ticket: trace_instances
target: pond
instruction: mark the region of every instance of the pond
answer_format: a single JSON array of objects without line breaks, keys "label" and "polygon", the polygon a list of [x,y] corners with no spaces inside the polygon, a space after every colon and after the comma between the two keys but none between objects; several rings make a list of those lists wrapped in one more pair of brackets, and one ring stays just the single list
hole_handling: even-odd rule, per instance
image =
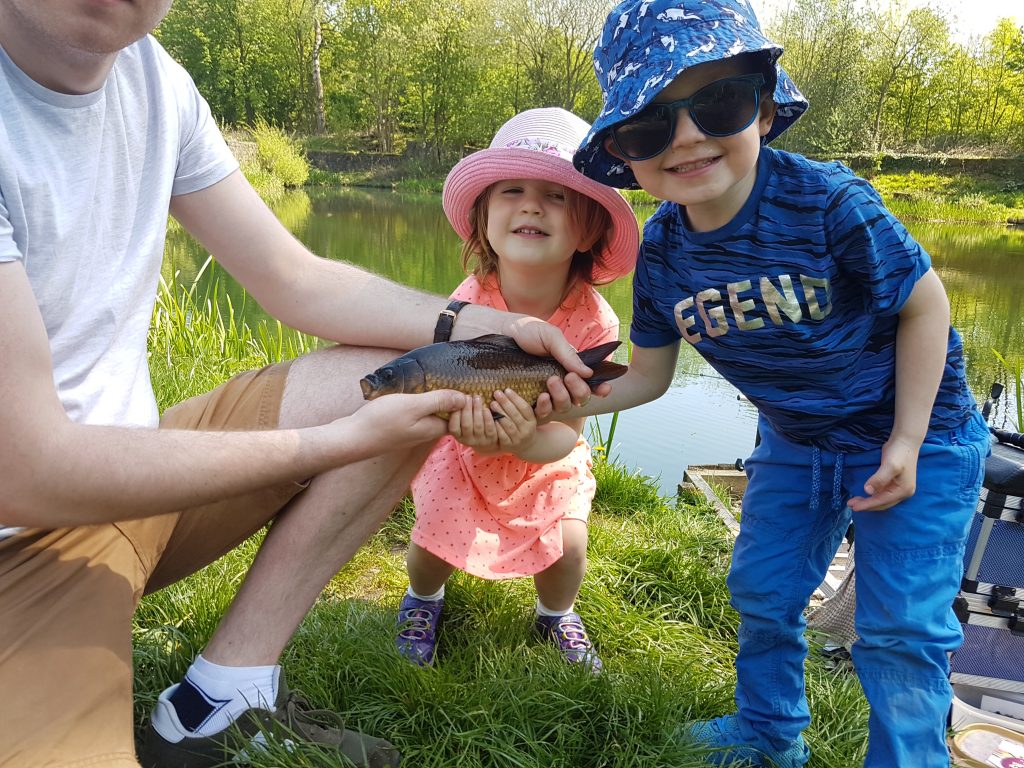
[{"label": "pond", "polygon": [[[289,229],[318,255],[342,259],[402,283],[446,296],[463,278],[459,262],[459,241],[446,221],[437,195],[405,195],[383,190],[345,189],[294,191],[275,204],[274,209]],[[1007,382],[1007,377],[993,350],[1018,359],[1024,354],[1024,323],[1020,320],[1024,293],[1024,231],[995,227],[908,222],[909,229],[929,252],[949,294],[954,324],[964,337],[970,385],[980,403],[986,399],[993,381]],[[756,409],[684,343],[671,389],[657,401],[620,413],[609,454],[626,464],[658,479],[663,492],[673,494],[687,464],[731,462],[747,456],[755,441]],[[207,256],[187,235],[177,228],[169,234],[164,267],[164,278],[190,284]],[[620,317],[623,341],[627,338],[631,312],[631,284],[627,278],[600,289]],[[992,424],[1009,427],[1014,408],[1008,391],[994,409]],[[264,317],[252,302],[246,304],[250,324]],[[609,435],[610,416],[597,419],[602,435]],[[614,359],[625,363],[627,354],[625,343]],[[637,210],[641,222],[654,210]],[[227,289],[238,297],[241,289],[230,284]]]}]

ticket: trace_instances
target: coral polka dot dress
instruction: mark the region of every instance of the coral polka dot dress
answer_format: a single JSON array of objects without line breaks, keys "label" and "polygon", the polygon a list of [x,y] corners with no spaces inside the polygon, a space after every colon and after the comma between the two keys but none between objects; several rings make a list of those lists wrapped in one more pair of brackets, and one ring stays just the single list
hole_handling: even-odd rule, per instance
[{"label": "coral polka dot dress", "polygon": [[[482,456],[448,436],[438,443],[413,481],[412,492],[417,514],[411,538],[417,545],[463,571],[483,578],[498,579],[533,575],[545,569],[562,557],[562,519],[587,520],[596,485],[591,469],[591,449],[582,436],[568,456],[547,464],[531,464],[511,455]],[[618,319],[608,302],[591,286],[578,280],[565,300],[548,321],[561,329],[569,342],[580,350],[618,339]],[[450,297],[502,310],[508,309],[493,277],[481,282],[470,275]]]}]

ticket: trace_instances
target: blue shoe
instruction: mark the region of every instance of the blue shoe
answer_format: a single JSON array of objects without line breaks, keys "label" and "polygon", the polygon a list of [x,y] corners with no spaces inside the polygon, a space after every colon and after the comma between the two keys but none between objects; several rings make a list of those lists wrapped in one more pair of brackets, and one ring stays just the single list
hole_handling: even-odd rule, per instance
[{"label": "blue shoe", "polygon": [[558,647],[565,659],[571,663],[585,665],[593,674],[600,674],[603,669],[603,663],[596,653],[580,617],[577,613],[572,612],[559,616],[536,616],[535,629],[542,638],[551,642]]},{"label": "blue shoe", "polygon": [[437,642],[437,632],[444,604],[444,599],[430,601],[417,599],[406,593],[400,603],[397,620],[396,646],[400,654],[417,666],[429,666],[433,664]]},{"label": "blue shoe", "polygon": [[683,729],[694,744],[715,750],[704,757],[709,764],[724,766],[755,766],[759,768],[801,768],[810,760],[810,751],[801,735],[784,749],[775,749],[769,746],[756,746],[747,742],[740,732],[735,715],[729,715],[710,720],[693,722]]}]

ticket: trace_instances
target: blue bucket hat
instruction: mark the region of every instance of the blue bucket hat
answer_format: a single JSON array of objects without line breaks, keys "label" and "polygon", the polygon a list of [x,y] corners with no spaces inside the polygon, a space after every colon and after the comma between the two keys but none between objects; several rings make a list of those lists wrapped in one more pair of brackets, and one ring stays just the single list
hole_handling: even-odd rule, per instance
[{"label": "blue bucket hat", "polygon": [[594,54],[595,71],[602,90],[604,106],[585,139],[574,154],[574,166],[583,174],[606,185],[627,189],[639,188],[631,169],[605,149],[604,142],[610,128],[640,112],[683,71],[698,64],[753,52],[766,52],[776,71],[776,85],[773,96],[777,108],[774,121],[765,142],[770,142],[790,126],[808,107],[808,102],[777,62],[783,48],[765,37],[748,0],[624,0],[610,12]]}]

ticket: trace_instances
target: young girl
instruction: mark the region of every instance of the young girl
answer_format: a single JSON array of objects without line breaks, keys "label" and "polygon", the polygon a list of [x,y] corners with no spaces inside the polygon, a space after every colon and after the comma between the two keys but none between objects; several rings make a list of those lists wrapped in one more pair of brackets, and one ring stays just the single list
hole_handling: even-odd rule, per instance
[{"label": "young girl", "polygon": [[[538,595],[535,627],[542,637],[557,645],[567,660],[600,672],[602,665],[573,606],[586,568],[587,520],[595,488],[588,443],[580,436],[584,419],[538,426],[531,406],[511,390],[494,393],[502,419],[494,420],[488,404],[477,398],[452,418],[452,434],[440,441],[412,484],[416,521],[407,558],[410,585],[399,606],[396,644],[401,654],[417,665],[433,664],[446,580],[456,568],[488,580],[533,576]],[[464,158],[450,171],[444,186],[443,207],[450,222],[463,241],[463,264],[473,272],[452,294],[455,313],[463,301],[533,315],[558,326],[573,345],[582,350],[618,338],[618,318],[592,285],[609,282],[632,271],[638,246],[638,223],[621,194],[574,171],[571,154],[590,128],[586,122],[563,109],[547,108],[524,111],[500,127],[489,148]]]}]

